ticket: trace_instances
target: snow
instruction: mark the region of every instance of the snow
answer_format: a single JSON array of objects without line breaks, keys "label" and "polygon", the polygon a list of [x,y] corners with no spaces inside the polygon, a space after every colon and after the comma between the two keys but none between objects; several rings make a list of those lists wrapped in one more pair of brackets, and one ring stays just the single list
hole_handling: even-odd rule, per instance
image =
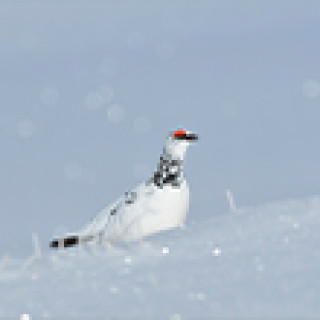
[{"label": "snow", "polygon": [[190,218],[185,227],[150,237],[140,242],[124,246],[104,245],[41,253],[35,234],[33,238],[36,250],[29,264],[25,259],[9,256],[3,256],[0,263],[0,316],[29,315],[33,318],[74,317],[84,316],[113,318],[156,318],[179,319],[198,317],[314,317],[320,316],[320,309],[317,296],[320,289],[319,272],[320,253],[318,248],[320,220],[320,195],[298,200],[287,200],[254,207],[242,208],[196,222]]},{"label": "snow", "polygon": [[[130,1],[25,1],[0,1],[0,141],[1,149],[0,172],[0,317],[28,320],[85,315],[109,317],[182,319],[203,316],[320,317],[320,307],[316,300],[319,289],[319,196],[306,198],[319,192],[320,170],[319,126],[320,112],[320,72],[319,55],[320,1],[310,1],[169,1],[136,2]],[[184,127],[199,133],[199,143],[187,155],[185,170],[190,187],[191,206],[185,227],[155,236],[129,246],[86,248],[58,252],[49,250],[48,244],[52,235],[68,233],[78,229],[105,206],[132,187],[150,177],[155,169],[166,134],[177,127]]]}]

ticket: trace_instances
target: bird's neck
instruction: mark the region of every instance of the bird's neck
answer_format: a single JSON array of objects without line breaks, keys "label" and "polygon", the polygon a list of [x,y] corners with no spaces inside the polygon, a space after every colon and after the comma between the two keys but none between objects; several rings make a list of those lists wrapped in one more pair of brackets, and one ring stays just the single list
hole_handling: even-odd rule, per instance
[{"label": "bird's neck", "polygon": [[179,158],[174,158],[171,154],[164,150],[160,158],[156,171],[151,179],[156,186],[161,188],[165,185],[170,185],[175,187],[179,187],[184,180],[183,167],[183,159]]}]

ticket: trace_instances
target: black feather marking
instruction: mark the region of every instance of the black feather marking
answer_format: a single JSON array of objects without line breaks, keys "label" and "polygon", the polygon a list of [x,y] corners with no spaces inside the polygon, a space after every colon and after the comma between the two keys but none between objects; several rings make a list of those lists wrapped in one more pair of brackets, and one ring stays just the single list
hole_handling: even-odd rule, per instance
[{"label": "black feather marking", "polygon": [[183,161],[179,159],[174,159],[168,154],[165,153],[161,155],[157,170],[154,174],[151,180],[158,188],[163,188],[164,185],[170,185],[174,187],[179,187],[184,178],[183,173]]},{"label": "black feather marking", "polygon": [[117,208],[113,208],[112,210],[111,208],[110,215],[115,215],[117,211]]},{"label": "black feather marking", "polygon": [[61,248],[71,247],[79,244],[79,236],[71,236],[61,239],[55,239],[50,242],[50,247],[53,248],[58,248],[63,247]]},{"label": "black feather marking", "polygon": [[131,192],[126,192],[125,195],[125,203],[126,205],[130,205],[134,203],[136,201],[137,197],[137,193],[134,191],[129,191]]}]

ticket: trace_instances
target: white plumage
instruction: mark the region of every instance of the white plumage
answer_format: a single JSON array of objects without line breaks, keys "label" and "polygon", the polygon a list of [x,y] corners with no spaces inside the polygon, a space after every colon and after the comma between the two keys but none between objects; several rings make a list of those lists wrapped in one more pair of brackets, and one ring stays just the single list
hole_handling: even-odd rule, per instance
[{"label": "white plumage", "polygon": [[189,188],[184,176],[183,169],[183,162],[186,151],[191,141],[197,140],[197,136],[187,131],[182,130],[178,130],[169,134],[162,154],[157,169],[151,178],[137,186],[136,188],[126,193],[114,202],[103,209],[96,217],[77,232],[66,236],[60,239],[54,239],[50,244],[51,247],[66,247],[90,241],[126,242],[140,239],[148,235],[180,226],[185,220],[189,205]]}]

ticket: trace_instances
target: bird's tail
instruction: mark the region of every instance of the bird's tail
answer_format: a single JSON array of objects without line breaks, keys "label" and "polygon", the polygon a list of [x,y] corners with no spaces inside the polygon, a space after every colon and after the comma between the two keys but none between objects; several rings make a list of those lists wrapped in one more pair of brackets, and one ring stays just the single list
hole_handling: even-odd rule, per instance
[{"label": "bird's tail", "polygon": [[60,248],[64,248],[76,246],[84,243],[89,242],[95,239],[96,237],[91,235],[89,236],[70,235],[68,236],[56,239],[53,239],[50,243],[50,247],[59,249]]}]

